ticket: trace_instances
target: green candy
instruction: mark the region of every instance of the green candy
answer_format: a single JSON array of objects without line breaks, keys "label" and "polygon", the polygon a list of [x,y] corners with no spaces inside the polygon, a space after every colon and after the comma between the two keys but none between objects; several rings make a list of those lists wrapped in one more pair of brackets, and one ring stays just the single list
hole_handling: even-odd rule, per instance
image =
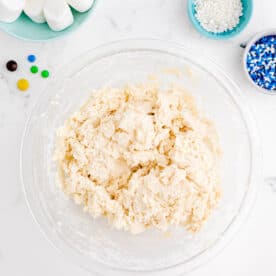
[{"label": "green candy", "polygon": [[30,69],[31,73],[36,74],[38,71],[39,70],[37,66],[32,66]]},{"label": "green candy", "polygon": [[44,70],[41,72],[41,76],[44,78],[48,78],[49,76],[50,75],[48,70]]}]

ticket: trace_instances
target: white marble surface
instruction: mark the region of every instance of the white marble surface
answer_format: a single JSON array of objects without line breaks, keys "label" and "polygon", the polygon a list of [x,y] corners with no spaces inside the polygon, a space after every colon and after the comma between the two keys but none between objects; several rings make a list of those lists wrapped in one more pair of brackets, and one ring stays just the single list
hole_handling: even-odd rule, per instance
[{"label": "white marble surface", "polygon": [[[38,64],[42,67],[49,68],[52,73],[60,66],[89,49],[111,41],[126,38],[158,38],[175,41],[203,52],[217,63],[238,83],[248,100],[254,111],[262,141],[264,158],[263,163],[265,176],[271,176],[276,175],[275,167],[276,159],[276,126],[274,122],[276,115],[276,97],[257,93],[247,82],[241,71],[240,58],[242,51],[238,45],[246,40],[256,32],[267,28],[276,27],[275,11],[276,7],[276,0],[255,0],[255,10],[252,20],[246,30],[239,36],[234,39],[226,41],[214,41],[201,37],[190,24],[187,17],[185,0],[100,0],[94,13],[84,25],[76,32],[61,39],[45,43],[34,43],[17,40],[0,31],[0,158],[1,177],[0,192],[0,275],[11,276],[26,275],[30,276],[67,275],[87,276],[91,274],[70,263],[48,243],[34,222],[26,205],[22,192],[19,176],[19,164],[18,160],[22,130],[26,119],[34,103],[42,93],[44,87],[50,80],[43,80],[37,76],[32,76],[27,73],[28,65],[24,59],[30,53],[35,53],[39,59]],[[207,264],[191,273],[192,276],[208,275],[243,276],[276,275],[276,218],[275,214],[276,206],[276,193],[270,185],[262,182],[257,201],[250,217],[241,230],[227,248],[217,257]],[[31,80],[31,89],[25,94],[18,92],[15,88],[16,79],[25,75]],[[17,73],[7,73],[4,66],[6,61],[12,57],[19,61],[21,68]]]}]

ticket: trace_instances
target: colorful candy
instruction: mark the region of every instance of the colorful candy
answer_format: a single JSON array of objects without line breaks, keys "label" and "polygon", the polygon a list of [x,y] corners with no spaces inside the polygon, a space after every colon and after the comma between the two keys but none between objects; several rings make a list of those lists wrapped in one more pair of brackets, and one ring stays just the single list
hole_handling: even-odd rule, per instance
[{"label": "colorful candy", "polygon": [[48,78],[49,76],[50,75],[48,70],[44,70],[41,72],[41,76],[44,78]]},{"label": "colorful candy", "polygon": [[38,71],[39,70],[37,66],[34,65],[33,67],[32,65],[30,69],[31,73],[36,74]]},{"label": "colorful candy", "polygon": [[28,61],[32,63],[35,62],[36,58],[36,56],[32,54],[27,57]]},{"label": "colorful candy", "polygon": [[259,86],[270,91],[276,91],[276,35],[269,35],[263,37],[254,43],[249,50],[246,61],[247,69],[249,75],[254,82]]},{"label": "colorful candy", "polygon": [[[20,91],[24,91],[28,90],[29,86],[29,82],[27,79],[23,78],[22,78],[17,81],[17,87]],[[17,62],[13,60],[9,60],[6,64],[6,67],[8,71],[12,72],[16,71],[18,67]],[[39,69],[37,65],[32,65],[29,70],[33,74],[37,74],[39,71]],[[40,73],[41,77],[43,78],[47,78],[51,75],[50,74],[48,70],[42,70]],[[31,54],[32,55],[27,56],[27,60],[31,63],[35,62],[36,60],[36,56]]]},{"label": "colorful candy", "polygon": [[18,66],[16,61],[12,60],[11,60],[7,62],[6,65],[7,70],[12,72],[16,71]]},{"label": "colorful candy", "polygon": [[17,85],[18,89],[22,91],[26,91],[29,87],[29,83],[28,80],[24,79],[20,79],[19,81],[18,79]]}]

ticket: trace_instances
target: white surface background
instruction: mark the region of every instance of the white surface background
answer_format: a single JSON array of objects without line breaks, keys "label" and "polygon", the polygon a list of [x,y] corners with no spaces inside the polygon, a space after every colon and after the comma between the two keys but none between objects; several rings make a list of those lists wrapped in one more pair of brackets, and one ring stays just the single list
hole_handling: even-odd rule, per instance
[{"label": "white surface background", "polygon": [[[201,37],[190,24],[187,17],[185,0],[99,0],[95,11],[86,23],[76,32],[66,37],[45,43],[34,43],[17,40],[0,31],[0,170],[1,174],[0,189],[0,275],[7,276],[38,276],[59,275],[74,276],[87,276],[91,274],[70,263],[50,245],[34,222],[26,205],[22,192],[19,174],[19,153],[21,136],[25,121],[34,103],[43,94],[43,88],[51,79],[44,80],[27,72],[29,65],[26,61],[26,56],[30,53],[36,54],[38,58],[37,64],[42,68],[48,68],[52,74],[60,67],[87,50],[111,41],[126,38],[158,38],[175,41],[204,53],[221,66],[239,85],[252,108],[258,124],[263,146],[264,159],[263,164],[265,177],[276,175],[275,167],[276,161],[276,96],[263,95],[257,92],[247,81],[243,75],[240,62],[242,51],[238,44],[245,41],[258,31],[268,28],[276,27],[276,19],[275,15],[276,5],[276,0],[254,0],[255,8],[252,20],[246,30],[236,38],[226,41],[214,41]],[[250,217],[236,237],[220,255],[207,264],[191,273],[191,276],[209,275],[242,276],[276,275],[276,188],[263,182],[255,205]],[[30,80],[31,88],[27,93],[20,93],[15,88],[16,79],[25,76]],[[8,73],[5,69],[5,62],[11,58],[15,59],[19,62],[20,68],[16,73]]]}]

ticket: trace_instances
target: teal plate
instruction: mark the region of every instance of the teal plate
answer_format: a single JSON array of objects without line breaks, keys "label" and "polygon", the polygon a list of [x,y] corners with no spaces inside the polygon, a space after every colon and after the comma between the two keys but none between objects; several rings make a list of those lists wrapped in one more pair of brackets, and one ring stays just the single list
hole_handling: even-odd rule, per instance
[{"label": "teal plate", "polygon": [[64,30],[58,32],[52,31],[49,27],[47,23],[43,23],[41,24],[35,23],[28,17],[23,13],[15,22],[11,23],[4,23],[0,22],[0,29],[1,29],[11,35],[20,39],[36,41],[44,41],[56,38],[69,33],[75,30],[87,19],[89,15],[94,9],[96,4],[96,0],[95,0],[92,7],[86,12],[82,13],[75,11],[73,8],[72,11],[74,18],[74,22],[71,26]]},{"label": "teal plate", "polygon": [[197,31],[203,35],[209,38],[218,40],[227,39],[235,36],[245,29],[245,28],[249,22],[252,16],[253,8],[253,1],[251,0],[241,0],[243,7],[243,14],[240,18],[240,21],[238,25],[233,29],[232,30],[220,33],[214,33],[206,31],[200,24],[196,17],[195,16],[196,12],[195,9],[194,0],[188,0],[188,14],[191,22]]}]

